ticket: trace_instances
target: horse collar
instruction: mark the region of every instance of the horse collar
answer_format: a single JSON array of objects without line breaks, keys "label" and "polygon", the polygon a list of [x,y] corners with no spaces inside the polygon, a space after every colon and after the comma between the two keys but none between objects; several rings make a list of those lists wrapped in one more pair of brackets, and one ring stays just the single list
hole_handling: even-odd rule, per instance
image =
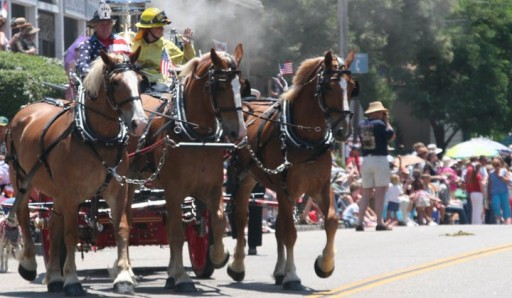
[{"label": "horse collar", "polygon": [[319,150],[328,149],[334,142],[334,138],[330,129],[327,129],[325,135],[321,140],[315,141],[307,141],[300,138],[293,132],[287,124],[291,123],[291,110],[290,103],[284,99],[283,104],[283,110],[281,116],[281,120],[282,124],[280,126],[282,132],[286,138],[287,143],[295,147],[300,149],[311,150]]}]

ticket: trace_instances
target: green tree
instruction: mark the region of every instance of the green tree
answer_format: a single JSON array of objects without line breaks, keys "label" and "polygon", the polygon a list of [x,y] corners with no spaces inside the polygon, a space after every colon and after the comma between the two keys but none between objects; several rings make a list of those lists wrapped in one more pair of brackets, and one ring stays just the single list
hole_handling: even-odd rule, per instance
[{"label": "green tree", "polygon": [[371,60],[370,72],[361,79],[366,85],[363,89],[361,98],[363,102],[376,99],[399,100],[406,102],[412,109],[414,116],[428,120],[433,130],[437,144],[445,148],[456,132],[462,130],[466,135],[475,134],[487,135],[508,132],[511,122],[507,116],[510,112],[510,67],[512,28],[511,5],[505,0],[478,1],[470,0],[453,1],[449,0],[385,0],[381,1],[360,0],[349,2],[351,42],[364,52],[368,53]]}]

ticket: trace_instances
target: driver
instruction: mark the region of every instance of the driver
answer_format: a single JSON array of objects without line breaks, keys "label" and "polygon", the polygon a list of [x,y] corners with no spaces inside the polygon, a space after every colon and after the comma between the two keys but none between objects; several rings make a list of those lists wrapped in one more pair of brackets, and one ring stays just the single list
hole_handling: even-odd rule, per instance
[{"label": "driver", "polygon": [[141,51],[137,62],[141,65],[142,71],[148,79],[150,84],[161,83],[170,86],[169,77],[169,70],[166,64],[171,65],[171,62],[177,65],[181,65],[195,57],[196,53],[191,38],[193,34],[191,28],[186,28],[180,37],[184,45],[183,51],[171,41],[164,38],[164,30],[163,26],[171,23],[171,20],[166,16],[165,12],[157,8],[148,8],[143,11],[139,22],[135,25],[140,29],[133,40],[132,49],[134,51],[140,47]]},{"label": "driver", "polygon": [[83,79],[89,71],[91,62],[93,62],[99,55],[101,50],[108,52],[124,53],[126,54],[130,53],[130,48],[126,41],[121,37],[112,33],[112,29],[115,23],[115,19],[112,18],[111,14],[112,12],[108,4],[101,2],[92,19],[87,22],[87,25],[92,28],[94,32],[91,37],[80,44],[78,51],[77,68],[78,72]]}]

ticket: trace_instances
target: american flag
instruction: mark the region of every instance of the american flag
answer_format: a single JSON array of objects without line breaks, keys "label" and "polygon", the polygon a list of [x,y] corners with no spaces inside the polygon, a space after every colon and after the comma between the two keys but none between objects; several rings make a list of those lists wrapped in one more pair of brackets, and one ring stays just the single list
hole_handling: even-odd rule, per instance
[{"label": "american flag", "polygon": [[280,63],[279,64],[279,71],[281,75],[293,75],[293,65],[291,61],[286,61],[288,62]]},{"label": "american flag", "polygon": [[163,49],[161,59],[160,67],[160,71],[163,75],[167,75],[169,74],[170,60],[166,49]]}]

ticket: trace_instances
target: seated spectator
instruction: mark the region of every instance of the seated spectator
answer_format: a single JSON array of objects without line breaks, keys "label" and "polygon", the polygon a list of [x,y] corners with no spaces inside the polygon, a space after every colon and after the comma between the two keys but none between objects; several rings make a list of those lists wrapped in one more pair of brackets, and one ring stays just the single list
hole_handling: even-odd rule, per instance
[{"label": "seated spectator", "polygon": [[[350,194],[346,195],[345,199],[351,203],[344,209],[342,217],[346,227],[349,228],[355,227],[357,225],[359,214],[359,205],[358,203],[361,197],[361,190],[362,188],[361,183],[355,182],[350,185]],[[375,212],[369,207],[368,207],[365,215],[363,224],[367,227],[376,226],[377,224],[377,218]]]},{"label": "seated spectator", "polygon": [[429,194],[430,206],[426,208],[426,213],[427,217],[431,220],[429,225],[437,225],[437,222],[433,218],[433,214],[434,210],[437,210],[439,214],[439,220],[442,221],[445,215],[445,207],[438,195],[439,195],[439,189],[432,181],[432,177],[427,173],[423,173],[422,177],[426,186],[427,193]]},{"label": "seated spectator", "polygon": [[5,17],[1,16],[0,17],[0,51],[4,51],[8,50],[9,41],[8,40],[5,33],[5,25],[7,20]]},{"label": "seated spectator", "polygon": [[20,52],[33,55],[37,55],[38,51],[35,42],[36,33],[40,31],[40,29],[34,27],[31,25],[24,28],[21,32],[19,37],[11,49],[14,52]]},{"label": "seated spectator", "polygon": [[11,22],[11,38],[9,42],[8,48],[12,50],[15,46],[15,45],[18,41],[20,36],[23,29],[29,26],[31,26],[31,24],[27,22],[25,18],[21,17],[17,18],[14,18]]}]

